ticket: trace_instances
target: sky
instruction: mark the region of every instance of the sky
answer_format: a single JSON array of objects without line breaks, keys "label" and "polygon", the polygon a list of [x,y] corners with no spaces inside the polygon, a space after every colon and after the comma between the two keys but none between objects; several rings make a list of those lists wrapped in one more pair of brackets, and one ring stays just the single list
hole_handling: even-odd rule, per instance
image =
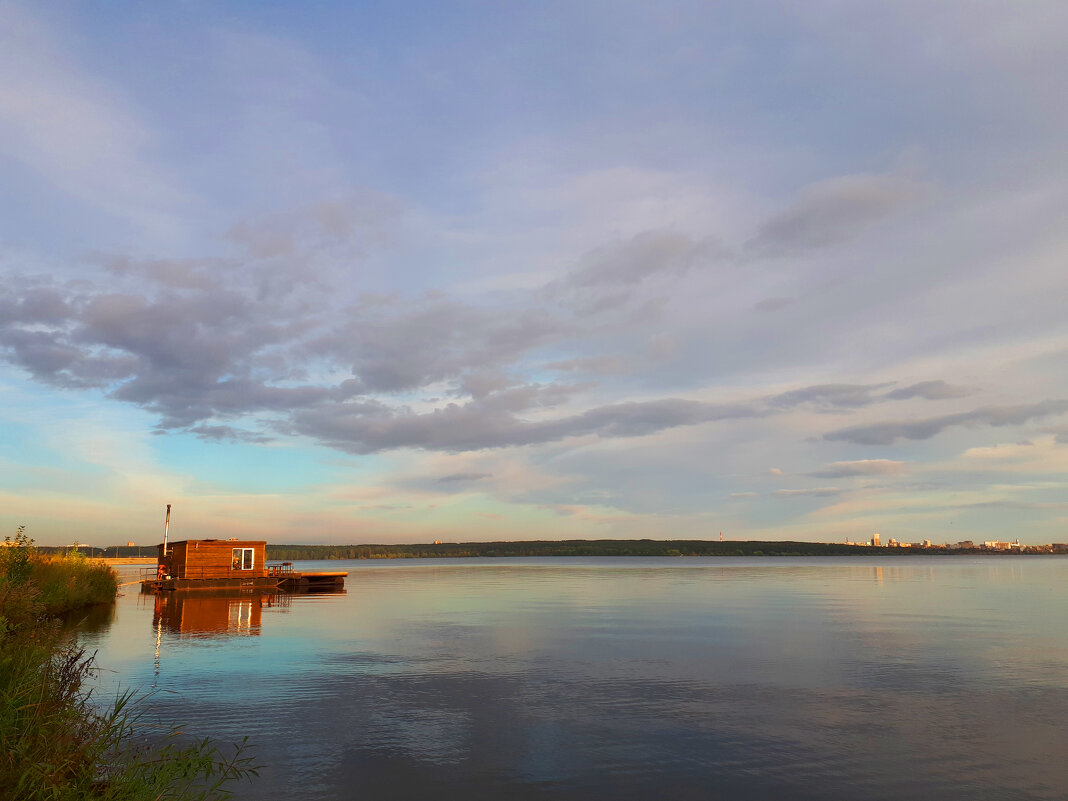
[{"label": "sky", "polygon": [[1062,2],[647,2],[219,3],[190,0],[166,4],[0,3],[0,533],[23,525],[38,544],[160,542],[165,504],[173,504],[172,538],[245,537],[292,543],[366,543],[584,538],[866,540],[1068,542],[1068,104],[1063,103],[1068,6]]}]

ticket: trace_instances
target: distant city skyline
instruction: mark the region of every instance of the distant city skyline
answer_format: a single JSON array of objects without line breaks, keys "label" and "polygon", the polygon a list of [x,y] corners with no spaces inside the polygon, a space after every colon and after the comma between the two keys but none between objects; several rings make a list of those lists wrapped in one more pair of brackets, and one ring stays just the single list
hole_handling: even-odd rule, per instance
[{"label": "distant city skyline", "polygon": [[589,538],[860,540],[1064,542],[1068,537],[1068,272],[1068,110],[1063,102],[1068,7],[1060,3],[642,3],[221,5],[195,1],[166,6],[0,3],[0,525],[6,535],[22,523],[40,544],[149,542],[162,533],[164,505],[173,503],[172,538],[247,537],[287,543],[372,543]]}]

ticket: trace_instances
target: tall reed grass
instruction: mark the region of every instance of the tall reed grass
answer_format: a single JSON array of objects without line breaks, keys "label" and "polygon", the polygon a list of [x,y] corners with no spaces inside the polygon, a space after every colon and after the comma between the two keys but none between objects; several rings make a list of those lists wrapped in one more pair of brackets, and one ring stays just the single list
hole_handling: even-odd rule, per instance
[{"label": "tall reed grass", "polygon": [[244,741],[225,751],[206,740],[188,742],[177,728],[146,738],[136,697],[129,691],[102,709],[93,702],[85,682],[95,674],[94,658],[61,629],[55,616],[93,604],[115,600],[116,576],[110,568],[75,554],[47,557],[37,554],[21,528],[10,546],[0,548],[0,798],[22,801],[206,801],[231,797],[232,781],[256,775],[256,767]]}]

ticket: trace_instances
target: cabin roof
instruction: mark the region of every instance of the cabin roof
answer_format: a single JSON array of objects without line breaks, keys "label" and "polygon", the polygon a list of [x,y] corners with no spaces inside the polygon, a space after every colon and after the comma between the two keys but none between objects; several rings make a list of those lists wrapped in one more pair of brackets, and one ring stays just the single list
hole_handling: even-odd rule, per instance
[{"label": "cabin roof", "polygon": [[[169,548],[182,544],[195,544],[208,543],[222,546],[245,547],[265,546],[267,541],[259,540],[245,540],[231,539],[225,540],[214,538],[207,539],[195,539],[172,541],[168,543]],[[162,542],[158,545],[162,546]]]}]

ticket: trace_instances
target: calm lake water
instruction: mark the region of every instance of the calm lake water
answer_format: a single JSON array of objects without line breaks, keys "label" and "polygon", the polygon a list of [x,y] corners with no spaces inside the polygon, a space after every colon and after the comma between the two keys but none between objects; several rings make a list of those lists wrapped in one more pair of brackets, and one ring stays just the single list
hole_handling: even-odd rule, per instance
[{"label": "calm lake water", "polygon": [[112,697],[117,686],[154,690],[151,715],[183,724],[188,733],[230,741],[249,736],[265,769],[237,794],[244,799],[966,799],[1068,799],[1068,559],[1057,557],[824,558],[412,560],[302,563],[306,569],[348,569],[344,594],[291,596],[171,596],[162,607],[130,586],[107,619],[85,621],[82,638],[98,652],[100,698]]}]

